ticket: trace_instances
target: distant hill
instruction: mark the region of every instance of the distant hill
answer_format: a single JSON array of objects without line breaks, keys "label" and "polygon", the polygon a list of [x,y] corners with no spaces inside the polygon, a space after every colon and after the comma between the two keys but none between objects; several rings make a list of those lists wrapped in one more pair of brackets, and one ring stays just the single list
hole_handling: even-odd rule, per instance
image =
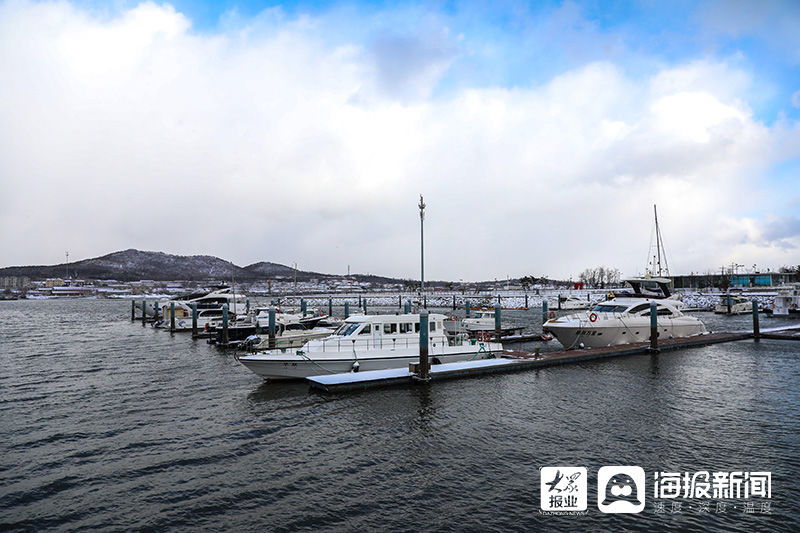
[{"label": "distant hill", "polygon": [[[123,281],[153,280],[158,281],[188,280],[192,281],[213,280],[227,281],[234,277],[238,281],[255,281],[279,278],[292,279],[296,276],[298,281],[306,281],[313,278],[320,279],[338,277],[333,275],[297,270],[285,265],[269,262],[260,262],[244,267],[237,266],[228,261],[212,256],[201,255],[185,256],[166,254],[162,252],[143,251],[129,249],[90,259],[47,266],[16,266],[0,268],[0,277],[9,276],[25,276],[32,279],[63,278],[68,269],[70,276],[82,279],[112,279]],[[369,275],[352,275],[353,279],[365,281],[395,282],[399,280]]]}]

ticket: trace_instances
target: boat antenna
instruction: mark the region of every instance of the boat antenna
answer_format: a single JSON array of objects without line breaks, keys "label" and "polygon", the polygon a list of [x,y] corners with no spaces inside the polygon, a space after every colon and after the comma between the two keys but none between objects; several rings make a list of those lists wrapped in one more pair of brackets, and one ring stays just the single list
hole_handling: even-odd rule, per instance
[{"label": "boat antenna", "polygon": [[424,211],[426,204],[424,203],[422,194],[420,194],[420,201],[418,206],[420,211],[421,245],[421,292],[424,292],[425,288],[424,281]]}]

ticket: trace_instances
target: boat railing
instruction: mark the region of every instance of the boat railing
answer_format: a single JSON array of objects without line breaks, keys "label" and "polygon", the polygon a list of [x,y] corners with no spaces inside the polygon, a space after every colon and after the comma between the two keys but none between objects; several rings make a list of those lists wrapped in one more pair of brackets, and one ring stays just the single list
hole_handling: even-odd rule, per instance
[{"label": "boat railing", "polygon": [[[320,349],[315,351],[327,352],[328,351],[341,352],[347,350],[377,350],[384,349],[388,350],[407,349],[419,348],[419,338],[392,338],[372,337],[360,339],[353,339],[345,337],[334,336],[315,341],[316,345],[320,346]],[[429,338],[429,345],[434,346],[446,346],[444,345],[456,346],[464,344],[466,338],[459,337],[461,344],[453,344],[447,337],[438,335]]]}]

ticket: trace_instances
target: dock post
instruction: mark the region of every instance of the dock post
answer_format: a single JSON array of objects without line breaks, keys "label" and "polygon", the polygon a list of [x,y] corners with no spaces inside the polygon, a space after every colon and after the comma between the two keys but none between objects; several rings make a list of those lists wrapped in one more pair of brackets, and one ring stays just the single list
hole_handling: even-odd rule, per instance
[{"label": "dock post", "polygon": [[402,297],[402,296],[400,293],[398,296],[398,308],[401,309],[403,308]]},{"label": "dock post", "polygon": [[525,306],[524,304],[525,309],[529,309],[528,295],[529,294],[525,293]]},{"label": "dock post", "polygon": [[411,305],[409,300],[406,300],[405,304],[404,305],[404,314],[409,314],[411,311]]},{"label": "dock post", "polygon": [[229,341],[228,322],[229,317],[228,314],[228,304],[223,304],[222,309],[222,341],[223,345],[227,345]]},{"label": "dock post", "polygon": [[158,321],[158,301],[157,301],[153,303],[154,313],[154,323]]},{"label": "dock post", "polygon": [[428,356],[429,342],[429,320],[427,308],[420,311],[420,329],[419,364],[417,374],[419,379],[427,381],[429,378],[429,360]]},{"label": "dock post", "polygon": [[247,299],[246,300],[246,314],[249,315],[250,309],[250,302],[249,298]]},{"label": "dock post", "polygon": [[306,301],[302,298],[301,299],[301,312],[304,318],[306,316],[307,310],[307,305]]},{"label": "dock post", "polygon": [[362,299],[360,294],[358,297],[358,307],[360,308],[362,305]]},{"label": "dock post", "polygon": [[453,295],[452,304],[452,310],[455,311],[456,309],[456,297],[457,296]]},{"label": "dock post", "polygon": [[142,324],[144,325],[146,322],[146,309],[147,303],[146,305],[146,300],[142,300]]},{"label": "dock post", "polygon": [[344,317],[345,319],[349,317],[349,302],[345,301],[344,306]]},{"label": "dock post", "polygon": [[423,298],[423,308],[426,309],[427,309],[427,295],[424,295]]},{"label": "dock post", "polygon": [[367,299],[368,298],[364,297],[363,302],[363,311],[366,316],[367,313]]},{"label": "dock post", "polygon": [[269,329],[268,336],[268,349],[274,349],[276,344],[275,340],[276,332],[276,311],[273,305],[269,310],[269,321],[268,325]]},{"label": "dock post", "polygon": [[332,297],[329,297],[328,302],[328,316],[331,317],[333,316],[332,303]]},{"label": "dock post", "polygon": [[135,321],[135,300],[131,300],[131,320],[134,321]]},{"label": "dock post", "polygon": [[198,337],[198,315],[197,304],[195,301],[192,305],[192,337]]},{"label": "dock post", "polygon": [[558,300],[557,309],[560,311],[562,307],[562,297],[560,293],[558,295]]},{"label": "dock post", "polygon": [[727,315],[731,315],[732,313],[732,305],[730,293],[728,293],[726,297]]},{"label": "dock post", "polygon": [[470,300],[466,300],[465,309],[465,315],[468,319],[470,317],[471,313],[471,304]]},{"label": "dock post", "polygon": [[502,331],[501,326],[501,308],[500,304],[495,306],[495,334],[497,342],[501,342],[501,335]]},{"label": "dock post", "polygon": [[759,316],[758,303],[758,299],[753,299],[752,303],[753,325],[753,331],[754,341],[757,342],[760,340]]},{"label": "dock post", "polygon": [[650,352],[654,353],[658,353],[658,338],[657,311],[657,307],[656,303],[651,301],[650,304]]},{"label": "dock post", "polygon": [[543,298],[542,303],[542,324],[543,324],[548,321],[548,302],[546,298]]},{"label": "dock post", "polygon": [[175,302],[173,301],[174,302],[170,302],[170,331],[173,332],[175,331]]}]

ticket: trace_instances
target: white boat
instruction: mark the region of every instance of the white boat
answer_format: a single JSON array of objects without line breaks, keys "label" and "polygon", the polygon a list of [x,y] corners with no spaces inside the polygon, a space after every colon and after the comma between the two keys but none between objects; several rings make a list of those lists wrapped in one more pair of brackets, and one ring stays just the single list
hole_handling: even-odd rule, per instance
[{"label": "white boat", "polygon": [[775,297],[771,311],[773,316],[784,317],[794,316],[795,317],[800,317],[800,284],[796,284],[792,287],[787,287],[781,288]]},{"label": "white boat", "polygon": [[559,296],[557,308],[561,310],[585,310],[590,308],[592,304],[589,300],[585,300],[574,296]]},{"label": "white boat", "polygon": [[245,315],[247,307],[245,296],[233,294],[230,288],[223,288],[192,298],[177,300],[166,300],[159,302],[161,320],[160,327],[170,328],[171,324],[171,311],[173,302],[175,306],[175,328],[179,331],[188,331],[192,329],[192,305],[196,304],[198,311],[198,330],[213,329],[222,326],[223,305],[227,304],[229,311],[229,320],[232,324],[237,315]]},{"label": "white boat", "polygon": [[653,301],[657,306],[659,338],[686,337],[708,333],[705,326],[698,318],[683,314],[673,300],[622,297],[602,302],[596,305],[588,312],[569,315],[549,320],[543,325],[543,331],[553,334],[566,349],[608,346],[647,341],[650,337],[650,305]]},{"label": "white boat", "polygon": [[[251,371],[268,380],[289,379],[299,379],[315,375],[389,369],[407,366],[409,362],[419,361],[420,327],[419,313],[398,315],[355,315],[348,317],[334,334],[323,339],[311,340],[299,349],[273,350],[257,354],[239,356],[238,360]],[[429,317],[429,357],[432,364],[494,357],[502,351],[502,344],[494,342],[482,342],[468,339],[466,335],[447,336],[444,327],[445,315],[431,313]]]},{"label": "white boat", "polygon": [[[461,330],[465,331],[470,337],[474,337],[480,333],[494,333],[496,328],[495,319],[495,310],[478,309],[471,312],[471,316],[461,320],[460,325]],[[522,326],[501,325],[501,335],[510,335],[525,328]],[[456,324],[456,329],[450,328],[450,324],[445,323],[445,327],[454,332],[458,332],[458,324]],[[453,316],[450,321],[458,318]]]},{"label": "white boat", "polygon": [[[725,295],[721,297],[721,302],[715,306],[714,313],[718,314],[733,314],[735,315],[752,313],[753,310],[752,305],[752,301],[743,296],[739,295],[735,296],[731,295]],[[730,297],[730,313],[729,313],[728,300]]]}]

